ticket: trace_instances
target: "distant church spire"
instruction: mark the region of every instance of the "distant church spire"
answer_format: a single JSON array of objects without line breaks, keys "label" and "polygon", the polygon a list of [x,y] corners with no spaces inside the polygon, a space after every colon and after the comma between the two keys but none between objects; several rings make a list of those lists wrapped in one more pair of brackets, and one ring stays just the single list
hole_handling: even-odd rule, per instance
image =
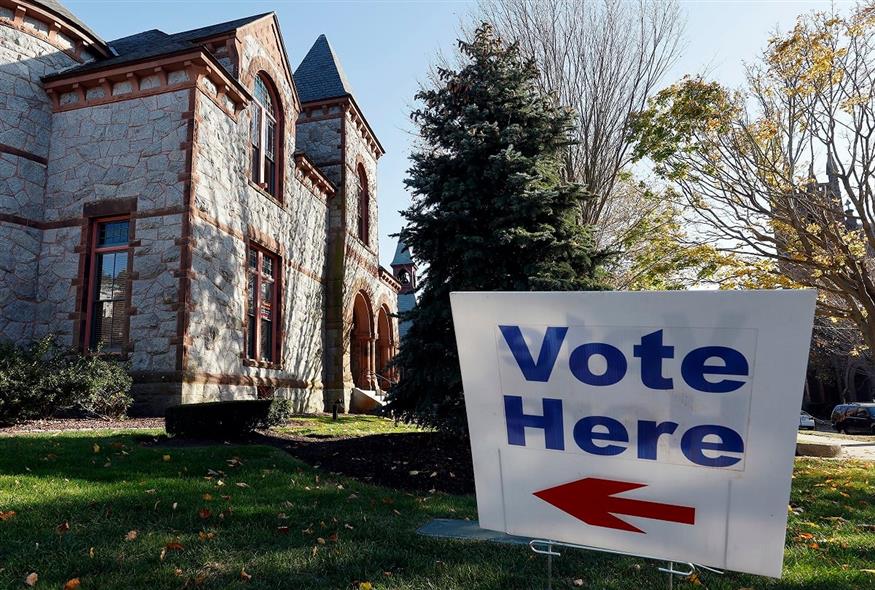
[{"label": "distant church spire", "polygon": [[[402,314],[415,308],[417,304],[415,290],[417,285],[416,266],[408,247],[403,241],[399,239],[394,257],[391,263],[393,275],[402,287],[397,297],[398,311]],[[402,339],[409,328],[409,321],[402,319],[399,324],[399,334]]]}]

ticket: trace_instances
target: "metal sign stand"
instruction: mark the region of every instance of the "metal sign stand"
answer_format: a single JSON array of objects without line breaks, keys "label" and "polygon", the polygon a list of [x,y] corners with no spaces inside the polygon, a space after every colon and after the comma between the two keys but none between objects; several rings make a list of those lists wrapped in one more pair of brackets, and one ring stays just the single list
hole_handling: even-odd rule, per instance
[{"label": "metal sign stand", "polygon": [[[646,559],[657,559],[651,557],[620,551],[569,543],[563,543],[554,541],[538,539],[533,539],[529,542],[529,546],[534,553],[546,556],[547,590],[552,590],[552,561],[554,556],[558,557],[562,554],[556,551],[553,547],[564,547],[572,549],[578,549]],[[675,562],[669,562],[667,567],[658,567],[658,571],[668,574],[668,589],[672,590],[674,576],[689,577],[701,569],[722,575],[723,571],[706,566],[689,563],[685,563],[688,569],[687,571],[675,569]]]}]

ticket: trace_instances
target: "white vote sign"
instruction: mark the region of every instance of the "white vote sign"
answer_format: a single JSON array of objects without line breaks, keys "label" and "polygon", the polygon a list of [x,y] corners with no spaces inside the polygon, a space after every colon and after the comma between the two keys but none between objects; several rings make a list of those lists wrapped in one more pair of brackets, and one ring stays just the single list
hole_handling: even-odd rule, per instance
[{"label": "white vote sign", "polygon": [[629,552],[639,555],[777,577],[781,572],[793,459],[816,296],[814,291],[687,292],[453,293],[451,297],[471,439],[480,527],[515,534]]}]

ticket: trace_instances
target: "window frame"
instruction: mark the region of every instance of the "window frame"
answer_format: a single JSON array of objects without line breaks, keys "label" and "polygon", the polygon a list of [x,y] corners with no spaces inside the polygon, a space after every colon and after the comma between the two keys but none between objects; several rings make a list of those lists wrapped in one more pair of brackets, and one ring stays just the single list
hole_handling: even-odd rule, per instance
[{"label": "window frame", "polygon": [[[283,259],[279,254],[254,241],[247,241],[246,255],[244,263],[245,275],[245,290],[243,358],[246,364],[259,366],[276,367],[281,366],[282,314],[282,301]],[[271,359],[262,358],[262,320],[260,312],[262,307],[262,287],[264,280],[263,261],[266,256],[273,260],[271,315]],[[255,252],[257,257],[255,270],[250,265],[250,252]],[[250,338],[254,338],[254,351],[250,356]],[[254,285],[250,289],[250,276],[255,275]],[[249,314],[251,301],[255,316]],[[250,321],[254,317],[254,322]]]},{"label": "window frame", "polygon": [[370,200],[369,181],[367,173],[362,164],[358,164],[357,171],[359,189],[357,194],[356,221],[356,236],[364,245],[369,246],[370,228]]},{"label": "window frame", "polygon": [[[87,258],[88,268],[84,294],[85,314],[85,321],[84,330],[80,340],[83,352],[94,354],[123,355],[128,352],[130,341],[130,325],[131,297],[132,244],[133,220],[131,214],[102,217],[97,217],[90,220],[89,225],[90,234]],[[97,261],[99,256],[103,254],[115,253],[123,251],[127,253],[127,265],[126,292],[124,302],[124,323],[123,328],[124,334],[120,351],[99,351],[98,346],[94,341],[95,307],[98,301],[97,294]],[[128,221],[128,235],[126,243],[120,245],[106,246],[98,246],[99,229],[101,225],[118,221]]]},{"label": "window frame", "polygon": [[[252,101],[252,109],[248,141],[250,149],[249,173],[252,181],[260,190],[282,203],[283,153],[283,114],[276,87],[271,78],[265,72],[260,72],[253,78]],[[273,157],[271,161],[273,165],[273,173],[269,179],[266,173],[268,156],[269,125],[273,123]],[[272,106],[271,110],[259,101],[255,89],[260,80],[271,99]],[[257,124],[258,129],[257,136],[254,132]],[[253,142],[257,137],[258,145]],[[273,190],[271,190],[271,180],[273,184]]]}]

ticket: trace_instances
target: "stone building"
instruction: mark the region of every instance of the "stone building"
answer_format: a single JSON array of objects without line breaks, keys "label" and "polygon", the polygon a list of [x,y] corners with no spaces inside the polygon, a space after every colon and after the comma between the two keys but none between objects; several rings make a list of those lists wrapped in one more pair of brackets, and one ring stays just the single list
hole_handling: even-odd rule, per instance
[{"label": "stone building", "polygon": [[299,411],[321,410],[340,400],[347,405],[353,388],[377,391],[391,381],[386,366],[397,346],[396,308],[400,283],[379,264],[376,171],[383,149],[356,101],[333,49],[321,35],[295,71],[289,63],[276,15],[269,13],[174,34],[151,30],[107,43],[55,0],[0,0],[0,241],[0,338],[23,342],[52,332],[67,344],[129,360],[135,383],[136,412],[157,412],[174,403],[274,395],[292,399]]}]

